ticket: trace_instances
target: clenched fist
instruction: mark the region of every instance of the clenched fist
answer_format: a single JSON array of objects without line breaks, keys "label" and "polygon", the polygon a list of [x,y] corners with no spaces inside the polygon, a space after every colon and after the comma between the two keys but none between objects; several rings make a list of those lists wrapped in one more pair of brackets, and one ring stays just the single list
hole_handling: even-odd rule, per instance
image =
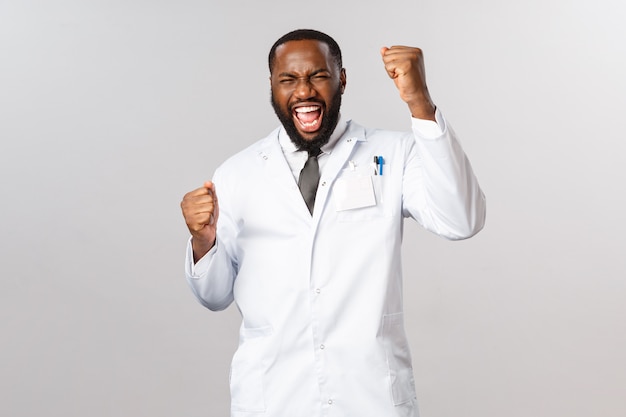
[{"label": "clenched fist", "polygon": [[192,236],[192,244],[194,259],[195,263],[214,246],[216,238],[216,227],[219,214],[219,208],[215,186],[211,181],[206,181],[204,186],[190,192],[185,195],[181,203],[181,207],[184,218],[188,228]]},{"label": "clenched fist", "polygon": [[383,47],[380,51],[388,76],[393,79],[403,101],[407,103],[413,117],[428,120],[435,120],[435,106],[430,97],[426,83],[423,56],[421,49],[412,47],[402,46],[392,46],[391,48]]}]

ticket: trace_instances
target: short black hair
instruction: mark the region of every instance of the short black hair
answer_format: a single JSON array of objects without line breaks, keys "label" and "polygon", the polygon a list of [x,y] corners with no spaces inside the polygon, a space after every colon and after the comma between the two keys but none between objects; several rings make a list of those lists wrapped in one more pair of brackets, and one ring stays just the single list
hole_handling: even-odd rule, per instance
[{"label": "short black hair", "polygon": [[268,58],[268,62],[270,74],[275,60],[276,50],[280,45],[290,41],[307,40],[316,40],[324,43],[328,45],[330,53],[332,57],[339,69],[342,69],[342,57],[340,48],[336,41],[328,35],[319,31],[311,29],[298,29],[284,35],[276,41],[270,50]]}]

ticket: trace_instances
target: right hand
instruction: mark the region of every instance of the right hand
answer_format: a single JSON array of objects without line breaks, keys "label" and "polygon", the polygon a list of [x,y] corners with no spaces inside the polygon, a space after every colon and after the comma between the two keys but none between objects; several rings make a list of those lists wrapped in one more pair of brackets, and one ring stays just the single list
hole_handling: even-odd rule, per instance
[{"label": "right hand", "polygon": [[216,227],[219,214],[219,207],[214,183],[207,181],[204,186],[185,194],[180,206],[188,228],[192,236],[192,244],[194,259],[195,263],[201,258],[214,246],[216,239]]},{"label": "right hand", "polygon": [[381,48],[380,52],[387,72],[389,76],[394,82],[398,90],[403,101],[407,103],[413,117],[426,120],[436,121],[435,114],[436,107],[430,97],[426,83],[423,54],[421,49],[412,47],[402,46],[392,46],[391,48],[385,47]]}]

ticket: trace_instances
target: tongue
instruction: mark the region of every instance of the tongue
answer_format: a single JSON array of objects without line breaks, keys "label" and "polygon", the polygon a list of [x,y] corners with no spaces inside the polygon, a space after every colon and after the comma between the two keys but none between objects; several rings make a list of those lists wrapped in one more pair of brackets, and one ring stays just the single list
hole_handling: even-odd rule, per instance
[{"label": "tongue", "polygon": [[318,111],[296,113],[298,119],[302,122],[307,124],[312,122],[318,118],[320,114],[320,113],[319,109]]}]

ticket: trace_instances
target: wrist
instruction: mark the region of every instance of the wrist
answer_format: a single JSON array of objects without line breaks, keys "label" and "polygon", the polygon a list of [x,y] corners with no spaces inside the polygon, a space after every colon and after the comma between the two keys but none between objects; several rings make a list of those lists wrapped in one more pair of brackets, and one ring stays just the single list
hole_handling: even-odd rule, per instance
[{"label": "wrist", "polygon": [[192,237],[192,247],[194,262],[195,263],[203,257],[212,249],[215,244],[216,240],[215,238],[211,240],[201,239],[195,238],[197,237]]},{"label": "wrist", "polygon": [[412,117],[419,119],[436,121],[435,115],[436,107],[432,101],[428,98],[423,98],[410,101],[407,101]]}]

